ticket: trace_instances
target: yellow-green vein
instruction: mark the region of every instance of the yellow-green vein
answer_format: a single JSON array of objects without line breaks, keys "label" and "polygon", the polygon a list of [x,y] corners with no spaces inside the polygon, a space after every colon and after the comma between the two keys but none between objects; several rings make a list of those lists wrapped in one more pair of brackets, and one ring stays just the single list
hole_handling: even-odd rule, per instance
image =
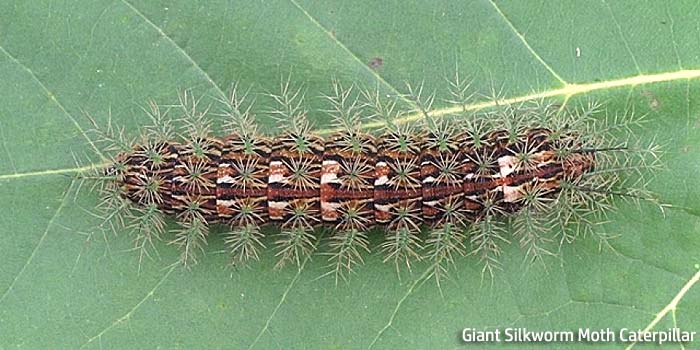
[{"label": "yellow-green vein", "polygon": [[[483,101],[469,104],[462,106],[452,106],[433,110],[429,113],[435,117],[440,117],[452,114],[457,114],[464,110],[471,111],[484,109],[502,105],[515,104],[530,101],[558,97],[562,97],[567,99],[575,95],[585,94],[595,91],[627,87],[680,80],[700,79],[700,70],[680,70],[671,72],[652,74],[644,74],[630,77],[592,83],[568,84],[561,88],[546,90],[525,95],[507,98]],[[398,119],[395,123],[406,123],[416,121],[425,117],[422,113],[414,113]],[[363,124],[364,128],[379,128],[386,124],[382,121],[375,121]],[[325,134],[338,130],[336,129],[323,129],[318,132]]]}]

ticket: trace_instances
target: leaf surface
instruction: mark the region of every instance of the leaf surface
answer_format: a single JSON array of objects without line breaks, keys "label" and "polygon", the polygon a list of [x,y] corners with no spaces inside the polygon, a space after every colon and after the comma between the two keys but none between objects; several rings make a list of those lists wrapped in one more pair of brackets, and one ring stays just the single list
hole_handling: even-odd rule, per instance
[{"label": "leaf surface", "polygon": [[[696,332],[700,323],[700,217],[700,61],[700,34],[694,15],[698,5],[694,1],[641,2],[400,1],[138,1],[134,0],[61,2],[43,1],[5,1],[0,4],[0,223],[0,348],[132,348],[325,349],[464,348],[460,340],[462,328],[526,327],[531,329],[574,330],[578,328],[683,329]],[[277,91],[280,78],[290,73],[313,97],[329,91],[331,78],[379,87],[388,93],[404,90],[404,82],[421,83],[439,97],[448,98],[446,81],[457,68],[472,79],[475,92],[503,89],[506,100],[517,101],[547,97],[571,103],[588,97],[604,101],[611,114],[632,106],[650,120],[643,137],[656,137],[667,147],[666,169],[651,185],[671,207],[663,217],[655,208],[624,205],[610,219],[605,231],[620,235],[611,249],[602,249],[590,238],[565,247],[562,260],[526,267],[516,243],[505,247],[502,269],[491,282],[481,280],[480,266],[474,256],[459,259],[451,280],[443,282],[441,292],[433,282],[421,283],[419,269],[398,279],[391,265],[381,264],[381,256],[371,255],[349,283],[336,286],[332,278],[317,279],[325,270],[324,256],[316,256],[300,269],[273,270],[275,255],[270,249],[249,269],[230,271],[220,238],[212,239],[202,262],[190,270],[171,266],[178,256],[175,247],[159,244],[160,258],[144,263],[141,272],[128,235],[104,238],[93,233],[96,220],[87,213],[99,200],[85,188],[76,195],[74,154],[98,164],[101,155],[90,142],[83,110],[105,122],[108,114],[134,136],[148,120],[140,108],[147,100],[174,101],[177,89],[194,88],[215,97],[236,81],[257,91]],[[525,348],[627,348],[629,343],[596,344],[525,344]],[[316,111],[310,115],[320,129],[328,126],[328,116]],[[263,113],[260,124],[272,131],[275,122]],[[309,99],[313,109],[323,106],[320,99]]]}]

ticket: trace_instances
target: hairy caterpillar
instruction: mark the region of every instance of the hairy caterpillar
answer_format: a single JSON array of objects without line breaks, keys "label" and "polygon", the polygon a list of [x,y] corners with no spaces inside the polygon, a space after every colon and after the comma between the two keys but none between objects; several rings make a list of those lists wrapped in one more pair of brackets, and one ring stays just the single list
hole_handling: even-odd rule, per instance
[{"label": "hairy caterpillar", "polygon": [[[331,272],[342,279],[370,250],[367,232],[374,228],[386,237],[378,250],[398,268],[415,260],[430,259],[435,277],[443,276],[457,255],[478,254],[486,272],[493,273],[503,243],[514,237],[532,260],[557,253],[558,246],[579,236],[592,235],[604,242],[608,237],[596,229],[612,206],[613,198],[655,201],[646,188],[645,171],[659,167],[658,148],[653,142],[645,146],[632,140],[632,129],[644,119],[630,114],[600,117],[600,105],[592,103],[576,109],[539,101],[515,106],[494,104],[496,108],[480,112],[468,111],[468,85],[457,77],[450,85],[449,116],[433,113],[434,96],[423,97],[422,89],[409,88],[406,96],[386,96],[375,90],[346,88],[334,80],[332,94],[323,96],[330,108],[321,112],[331,115],[336,129],[315,133],[308,122],[303,93],[284,81],[279,94],[268,94],[279,108],[267,112],[279,120],[282,131],[275,136],[263,136],[256,126],[252,105],[235,85],[228,96],[219,98],[215,106],[204,106],[188,92],[180,93],[178,103],[164,112],[153,102],[148,114],[154,122],[139,139],[130,139],[110,122],[105,130],[95,126],[95,131],[113,154],[110,165],[91,176],[99,182],[107,221],[114,218],[136,233],[135,244],[144,254],[155,239],[162,239],[165,233],[164,215],[171,215],[181,224],[168,242],[181,247],[183,264],[195,263],[213,224],[221,224],[229,229],[224,238],[236,266],[256,258],[263,246],[260,227],[271,223],[282,231],[274,243],[279,267],[291,261],[298,265],[316,249],[315,227],[327,227]],[[225,119],[225,136],[213,136],[212,114]],[[363,129],[364,120],[379,120],[385,125],[377,133]],[[184,127],[177,129],[167,115],[175,111]]]}]

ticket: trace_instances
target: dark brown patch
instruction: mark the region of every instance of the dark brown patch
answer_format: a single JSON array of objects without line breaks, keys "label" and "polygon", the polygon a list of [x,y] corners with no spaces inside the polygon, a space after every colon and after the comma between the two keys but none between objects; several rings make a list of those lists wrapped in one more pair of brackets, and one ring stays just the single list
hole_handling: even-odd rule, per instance
[{"label": "dark brown patch", "polygon": [[374,57],[369,61],[368,66],[373,69],[377,69],[381,67],[384,63],[384,62],[383,58],[379,57]]}]

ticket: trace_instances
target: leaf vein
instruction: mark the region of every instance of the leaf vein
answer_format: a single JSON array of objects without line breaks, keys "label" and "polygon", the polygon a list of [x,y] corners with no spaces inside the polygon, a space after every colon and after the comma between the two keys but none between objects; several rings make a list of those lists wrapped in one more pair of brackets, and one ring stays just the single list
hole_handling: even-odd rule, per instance
[{"label": "leaf vein", "polygon": [[368,350],[372,349],[373,347],[387,330],[392,326],[395,319],[398,313],[400,308],[403,304],[414,291],[418,285],[425,281],[431,274],[433,270],[428,267],[425,272],[414,281],[407,290],[405,294],[398,300],[397,304],[391,314],[387,323],[378,331],[373,339],[369,345],[367,349]]},{"label": "leaf vein", "polygon": [[17,282],[24,273],[35,257],[37,252],[47,237],[49,232],[55,221],[59,216],[61,211],[64,207],[67,201],[68,195],[73,185],[74,181],[71,181],[68,187],[64,193],[62,198],[55,212],[48,222],[46,228],[41,236],[39,240],[24,264],[15,276],[12,281],[7,288],[0,297],[0,303],[2,303],[9,294],[10,294]]},{"label": "leaf vein", "polygon": [[613,247],[614,253],[621,257],[631,261],[632,262],[636,262],[645,264],[661,272],[667,273],[680,280],[685,278],[679,274],[661,266],[652,263],[641,258],[636,257],[623,253],[617,248]]},{"label": "leaf vein", "polygon": [[[700,70],[680,70],[677,71],[653,74],[644,74],[618,79],[590,83],[570,84],[560,88],[546,90],[530,94],[501,99],[483,101],[470,104],[463,106],[453,106],[435,109],[429,112],[431,116],[438,117],[460,113],[464,110],[470,111],[490,108],[502,105],[515,104],[530,101],[563,96],[566,98],[576,95],[587,93],[600,90],[608,90],[616,88],[629,87],[685,79],[687,80],[700,78]],[[394,121],[398,124],[411,122],[419,120],[424,117],[422,113],[411,113]],[[362,124],[364,128],[378,128],[385,124],[381,122],[370,122]],[[335,131],[334,129],[325,129],[318,132],[325,133]]]},{"label": "leaf vein", "polygon": [[77,121],[58,100],[55,94],[48,89],[48,88],[29,67],[24,64],[4,48],[0,45],[0,51],[8,57],[12,61],[22,69],[26,71],[45,93],[49,100],[53,102],[74,125],[95,151],[96,153],[102,160],[106,159],[94,142],[90,139],[85,131]]},{"label": "leaf vein", "polygon": [[679,54],[678,48],[678,44],[676,38],[675,22],[673,17],[671,15],[669,5],[668,3],[665,3],[665,13],[668,18],[669,22],[669,29],[671,36],[671,40],[679,68],[679,69],[683,69],[683,66],[681,58]]},{"label": "leaf vein", "polygon": [[170,268],[161,278],[154,286],[138,303],[122,316],[118,318],[108,326],[101,331],[97,334],[89,339],[85,343],[80,346],[81,350],[83,348],[95,340],[100,339],[106,333],[117,325],[129,319],[137,309],[153,296],[157,288],[159,288],[178,265],[174,263]]},{"label": "leaf vein", "polygon": [[[685,295],[700,279],[700,271],[697,271],[681,288],[679,292],[676,295],[660,312],[656,314],[655,318],[643,329],[643,332],[647,332],[654,328],[670,311],[674,316],[677,309],[678,303],[682,300]],[[637,342],[634,342],[627,346],[625,350],[629,350],[635,346]]]},{"label": "leaf vein", "polygon": [[0,175],[0,181],[13,179],[17,179],[31,177],[39,177],[44,176],[65,174],[74,173],[92,170],[106,167],[109,163],[98,163],[96,164],[92,164],[80,167],[69,168],[53,169],[43,170],[28,172],[21,173],[7,174]]},{"label": "leaf vein", "polygon": [[492,6],[496,12],[503,20],[509,28],[516,36],[539,63],[543,65],[546,70],[550,72],[554,78],[558,80],[562,85],[566,85],[569,83],[561,77],[533,48],[526,39],[524,35],[518,31],[514,24],[510,20],[502,11],[497,5],[494,0],[489,0],[489,2]]},{"label": "leaf vein", "polygon": [[[279,301],[266,321],[262,329],[258,333],[252,343],[248,346],[248,350],[252,349],[257,343],[265,332],[269,329],[270,323],[286,300],[288,295],[292,288],[296,283],[305,267],[310,259],[311,255],[307,255],[301,265],[297,270],[295,275],[285,289]],[[314,245],[314,249],[319,245],[320,240],[323,235],[319,235],[319,237]]]},{"label": "leaf vein", "polygon": [[13,174],[17,174],[17,169],[13,158],[7,146],[7,140],[4,134],[4,127],[3,129],[2,124],[0,121],[0,138],[2,142],[3,149],[6,154],[8,158],[9,163],[13,171]]},{"label": "leaf vein", "polygon": [[642,71],[634,54],[630,47],[629,42],[625,36],[621,26],[619,22],[612,9],[606,0],[601,0],[608,10],[612,19],[616,26],[617,31],[623,42],[635,66],[638,73],[642,74]]},{"label": "leaf vein", "polygon": [[226,98],[226,95],[222,89],[200,65],[194,60],[192,56],[185,51],[183,47],[178,44],[162,29],[137,8],[127,0],[121,0],[121,2],[131,10],[149,26],[157,32],[164,39],[170,44],[188,61],[192,64],[192,65],[202,76],[215,90],[221,97]]}]

